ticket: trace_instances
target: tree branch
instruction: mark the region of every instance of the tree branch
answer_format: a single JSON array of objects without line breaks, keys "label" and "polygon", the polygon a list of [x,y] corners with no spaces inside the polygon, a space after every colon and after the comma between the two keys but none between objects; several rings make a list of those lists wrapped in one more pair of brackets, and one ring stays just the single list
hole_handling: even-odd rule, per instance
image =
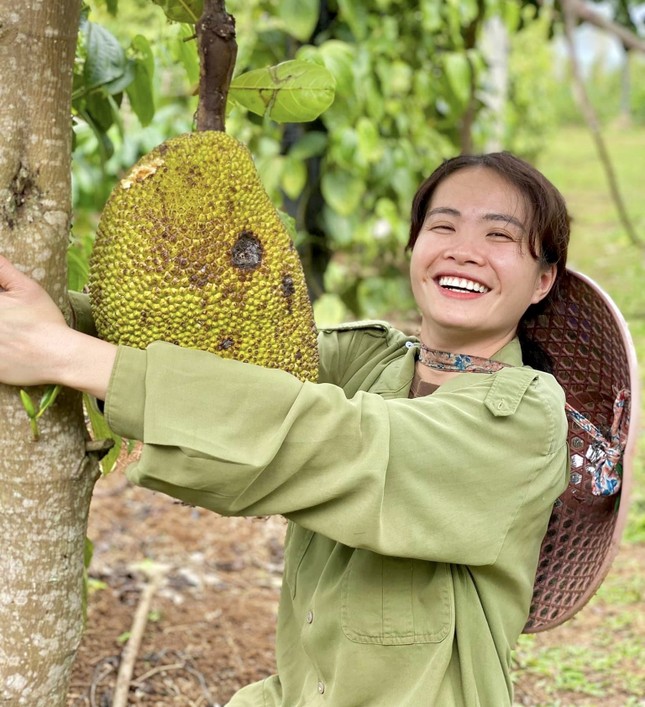
[{"label": "tree branch", "polygon": [[601,29],[611,33],[620,39],[625,49],[635,49],[641,52],[645,52],[645,40],[641,39],[638,35],[621,25],[606,18],[602,15],[586,5],[580,0],[562,0],[561,3],[565,16],[567,11],[571,12],[579,19],[587,22]]},{"label": "tree branch", "polygon": [[149,582],[145,587],[139,601],[128,640],[122,654],[112,702],[112,707],[126,707],[128,703],[128,696],[134,668],[148,619],[149,609],[153,598],[165,578],[169,568],[163,565],[158,564],[148,570]]},{"label": "tree branch", "polygon": [[618,212],[620,220],[631,242],[635,245],[643,247],[643,243],[640,239],[629,216],[620,191],[610,157],[600,130],[598,119],[585,87],[583,76],[576,52],[573,37],[576,15],[575,7],[579,0],[560,0],[563,12],[565,35],[568,46],[574,84],[575,95],[594,141],[609,184],[610,191]]},{"label": "tree branch", "polygon": [[234,17],[226,12],[224,0],[205,0],[203,14],[195,26],[198,43],[200,62],[199,102],[196,114],[196,129],[225,131],[225,114],[228,93],[237,55],[237,48]]}]

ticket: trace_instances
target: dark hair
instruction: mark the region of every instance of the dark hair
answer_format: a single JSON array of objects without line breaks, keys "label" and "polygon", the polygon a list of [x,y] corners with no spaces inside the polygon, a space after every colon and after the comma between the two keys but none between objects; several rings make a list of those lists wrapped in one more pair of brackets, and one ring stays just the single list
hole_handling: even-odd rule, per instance
[{"label": "dark hair", "polygon": [[566,266],[571,221],[564,198],[552,183],[540,172],[527,162],[508,152],[498,152],[478,155],[461,155],[445,161],[423,182],[417,191],[412,204],[409,241],[406,248],[411,250],[414,246],[425,219],[429,204],[438,185],[448,177],[462,169],[476,167],[484,167],[494,171],[523,194],[529,213],[529,251],[533,257],[540,260],[545,266],[556,265],[556,279],[548,295],[540,302],[529,307],[523,316],[518,328],[525,363],[544,370],[549,370],[550,366],[545,353],[523,334],[523,322],[537,316],[548,304],[557,300],[560,281]]}]

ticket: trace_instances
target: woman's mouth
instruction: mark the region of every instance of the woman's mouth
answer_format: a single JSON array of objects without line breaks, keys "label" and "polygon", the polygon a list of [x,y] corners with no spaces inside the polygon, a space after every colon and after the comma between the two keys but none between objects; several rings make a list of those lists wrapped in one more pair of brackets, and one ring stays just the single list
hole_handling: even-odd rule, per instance
[{"label": "woman's mouth", "polygon": [[464,278],[448,276],[443,276],[438,279],[438,283],[441,288],[460,293],[478,293],[485,294],[491,289],[481,283]]}]

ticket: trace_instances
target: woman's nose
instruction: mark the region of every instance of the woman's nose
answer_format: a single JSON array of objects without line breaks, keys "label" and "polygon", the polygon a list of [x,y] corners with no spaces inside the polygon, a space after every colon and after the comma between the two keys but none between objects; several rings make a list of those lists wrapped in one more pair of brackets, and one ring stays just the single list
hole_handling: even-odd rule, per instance
[{"label": "woman's nose", "polygon": [[460,229],[450,240],[444,252],[445,257],[459,263],[475,263],[480,264],[484,262],[484,256],[481,238],[474,232],[467,229]]}]

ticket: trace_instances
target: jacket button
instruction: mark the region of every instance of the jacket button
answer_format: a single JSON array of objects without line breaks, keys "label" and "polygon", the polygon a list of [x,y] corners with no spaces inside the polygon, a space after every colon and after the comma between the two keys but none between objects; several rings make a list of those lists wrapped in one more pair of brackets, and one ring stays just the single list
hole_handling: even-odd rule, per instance
[{"label": "jacket button", "polygon": [[321,695],[322,694],[325,692],[325,686],[323,682],[321,681],[319,681],[317,687],[318,687],[318,691]]},{"label": "jacket button", "polygon": [[308,610],[306,614],[306,621],[308,624],[312,624],[313,623],[314,615],[312,610]]}]

